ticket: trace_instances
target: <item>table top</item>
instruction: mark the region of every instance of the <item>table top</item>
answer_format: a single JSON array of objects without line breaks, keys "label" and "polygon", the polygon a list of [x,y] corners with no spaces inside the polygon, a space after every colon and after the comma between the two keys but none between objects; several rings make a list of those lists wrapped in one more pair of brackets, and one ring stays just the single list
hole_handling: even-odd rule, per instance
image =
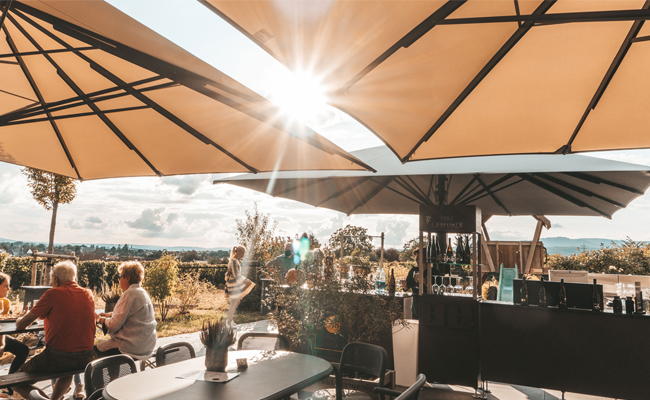
[{"label": "table top", "polygon": [[[108,384],[103,391],[103,398],[110,400],[180,399],[185,400],[204,399],[269,400],[282,399],[328,376],[333,371],[330,363],[317,357],[284,351],[268,351],[247,350],[243,351],[229,351],[227,372],[240,372],[239,376],[225,383],[205,382],[206,381],[177,378],[178,375],[195,370],[205,370],[204,356],[141,372],[118,379]],[[249,367],[244,370],[237,370],[236,360],[240,358],[247,358]]]},{"label": "table top", "polygon": [[36,332],[44,330],[44,320],[37,320],[31,325],[24,330],[17,330],[15,321],[6,321],[0,320],[0,335],[21,333],[30,332]]}]

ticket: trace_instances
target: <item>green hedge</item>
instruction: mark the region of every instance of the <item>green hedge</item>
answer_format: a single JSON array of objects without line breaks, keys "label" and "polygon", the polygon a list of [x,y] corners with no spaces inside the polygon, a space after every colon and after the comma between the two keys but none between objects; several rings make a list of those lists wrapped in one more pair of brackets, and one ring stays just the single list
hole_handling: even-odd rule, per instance
[{"label": "green hedge", "polygon": [[[118,283],[119,277],[117,268],[122,262],[115,261],[105,262],[107,261],[90,260],[78,262],[78,280],[81,285],[96,290],[101,290],[102,284]],[[21,286],[29,285],[31,281],[32,257],[11,257],[9,258],[0,258],[0,271],[4,272],[11,276],[11,288],[15,290]],[[200,280],[212,283],[214,286],[223,287],[225,284],[225,274],[227,269],[226,265],[207,268],[205,264],[187,262],[179,263],[179,273],[186,272],[192,270],[200,270]],[[145,269],[149,262],[145,262]]]}]

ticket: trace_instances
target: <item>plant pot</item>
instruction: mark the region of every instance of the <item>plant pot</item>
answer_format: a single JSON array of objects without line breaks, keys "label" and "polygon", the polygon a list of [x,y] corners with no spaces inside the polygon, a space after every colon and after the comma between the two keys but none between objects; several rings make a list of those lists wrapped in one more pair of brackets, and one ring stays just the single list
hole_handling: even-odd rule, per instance
[{"label": "plant pot", "polygon": [[116,302],[107,302],[105,305],[104,312],[106,313],[113,312],[116,304]]},{"label": "plant pot", "polygon": [[206,369],[207,371],[224,372],[228,364],[228,350],[227,346],[222,348],[206,348],[205,363]]}]

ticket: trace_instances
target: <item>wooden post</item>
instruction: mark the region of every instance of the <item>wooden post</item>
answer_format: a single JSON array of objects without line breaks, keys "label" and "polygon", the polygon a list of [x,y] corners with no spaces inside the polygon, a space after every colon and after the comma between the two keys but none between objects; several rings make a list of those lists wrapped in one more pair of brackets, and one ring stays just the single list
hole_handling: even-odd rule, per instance
[{"label": "wooden post", "polygon": [[384,238],[385,240],[384,232],[382,232],[381,235],[381,242],[380,265],[383,270],[384,264]]},{"label": "wooden post", "polygon": [[550,230],[551,225],[550,221],[545,217],[541,215],[535,215],[534,218],[538,220],[532,243],[531,244],[526,262],[525,267],[522,272],[525,273],[529,273],[530,268],[533,260],[536,247],[538,242],[541,235],[541,231],[543,226]]},{"label": "wooden post", "polygon": [[33,257],[32,268],[31,278],[31,282],[30,285],[35,287],[36,283],[37,265],[36,256],[34,252],[32,256]]},{"label": "wooden post", "polygon": [[419,230],[419,244],[418,261],[417,259],[419,270],[419,295],[423,295],[424,287],[424,281],[423,276],[424,278],[423,257],[423,248],[422,244],[423,240],[423,232]]}]

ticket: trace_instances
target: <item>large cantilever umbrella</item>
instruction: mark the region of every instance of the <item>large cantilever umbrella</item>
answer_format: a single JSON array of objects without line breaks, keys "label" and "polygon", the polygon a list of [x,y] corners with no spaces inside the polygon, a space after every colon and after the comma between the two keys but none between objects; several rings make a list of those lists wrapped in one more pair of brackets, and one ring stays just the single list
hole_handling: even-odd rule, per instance
[{"label": "large cantilever umbrella", "polygon": [[0,1],[0,157],[0,161],[22,165],[81,179],[135,176],[312,169],[316,170],[365,169],[364,164],[304,125],[290,122],[267,100],[160,36],[103,1]]},{"label": "large cantilever umbrella", "polygon": [[402,164],[394,156],[388,148],[382,146],[351,153],[377,168],[377,173],[347,171],[331,172],[288,172],[273,174],[251,174],[215,181],[215,183],[227,183],[289,199],[350,214],[419,214],[419,204],[465,204],[478,206],[484,215],[562,215],[611,217],[616,211],[625,207],[634,199],[643,194],[650,185],[649,167],[577,155],[520,155],[433,160]]},{"label": "large cantilever umbrella", "polygon": [[330,104],[350,114],[379,136],[402,161],[466,156],[535,153],[562,153],[650,147],[650,76],[647,72],[650,54],[649,2],[618,0],[591,1],[577,0],[542,0],[360,1],[334,0],[258,1],[200,0],[293,70],[301,70],[319,77],[330,94]]}]

